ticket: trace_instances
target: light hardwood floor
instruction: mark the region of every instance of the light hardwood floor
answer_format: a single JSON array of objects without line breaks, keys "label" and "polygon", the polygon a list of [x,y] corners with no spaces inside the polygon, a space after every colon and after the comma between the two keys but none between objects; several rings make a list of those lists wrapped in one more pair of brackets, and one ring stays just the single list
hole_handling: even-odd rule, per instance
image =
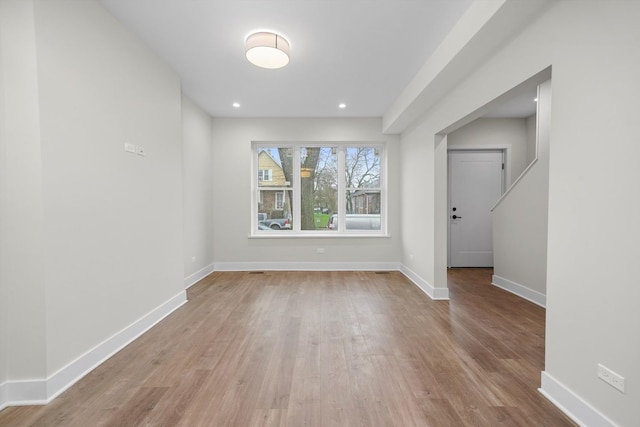
[{"label": "light hardwood floor", "polygon": [[397,271],[382,275],[371,272],[267,272],[258,275],[245,272],[216,272],[188,290],[189,303],[78,382],[49,405],[38,407],[11,407],[0,412],[0,426],[289,426],[400,426],[574,426],[572,422],[537,392],[544,359],[544,310],[490,285],[491,269],[465,269],[449,271],[451,301],[432,301]]}]

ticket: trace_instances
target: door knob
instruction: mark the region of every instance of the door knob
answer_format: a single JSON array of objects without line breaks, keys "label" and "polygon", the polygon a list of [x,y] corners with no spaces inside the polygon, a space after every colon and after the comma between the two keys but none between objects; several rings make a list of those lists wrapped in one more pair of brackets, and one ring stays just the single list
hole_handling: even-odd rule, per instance
[{"label": "door knob", "polygon": [[455,220],[456,219],[461,219],[462,217],[460,216],[454,215],[451,217]]}]

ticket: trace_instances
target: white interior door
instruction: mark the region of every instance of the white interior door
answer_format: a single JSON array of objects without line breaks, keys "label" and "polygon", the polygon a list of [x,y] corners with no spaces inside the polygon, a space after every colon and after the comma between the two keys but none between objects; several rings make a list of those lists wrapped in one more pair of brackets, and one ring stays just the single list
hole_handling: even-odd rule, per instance
[{"label": "white interior door", "polygon": [[503,151],[449,151],[449,266],[454,267],[493,267],[493,253],[491,209],[503,193],[504,184]]}]

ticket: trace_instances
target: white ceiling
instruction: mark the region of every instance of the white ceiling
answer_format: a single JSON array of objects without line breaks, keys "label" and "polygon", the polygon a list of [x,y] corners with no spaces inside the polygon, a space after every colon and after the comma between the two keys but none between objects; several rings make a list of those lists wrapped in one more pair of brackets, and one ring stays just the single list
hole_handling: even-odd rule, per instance
[{"label": "white ceiling", "polygon": [[536,114],[536,107],[537,87],[533,87],[524,92],[512,96],[508,96],[501,102],[498,105],[492,106],[489,112],[482,117],[487,118],[526,118]]},{"label": "white ceiling", "polygon": [[[180,75],[184,93],[215,117],[380,117],[420,69],[470,4],[470,0],[126,0],[99,0],[119,20],[136,33]],[[251,65],[244,56],[244,39],[255,30],[272,30],[285,36],[291,43],[291,61],[287,67],[277,70],[266,70]],[[338,109],[338,103],[347,103],[345,110]],[[241,108],[232,108],[234,102],[241,103]]]}]

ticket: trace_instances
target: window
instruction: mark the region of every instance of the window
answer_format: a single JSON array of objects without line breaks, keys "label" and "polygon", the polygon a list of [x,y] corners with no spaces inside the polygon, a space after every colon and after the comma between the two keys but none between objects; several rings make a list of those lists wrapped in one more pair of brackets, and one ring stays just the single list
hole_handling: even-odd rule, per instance
[{"label": "window", "polygon": [[272,181],[272,170],[270,169],[260,169],[258,172],[258,180],[261,181]]},{"label": "window", "polygon": [[380,200],[381,193],[380,180],[380,161],[379,148],[366,146],[362,147],[346,147],[345,153],[346,212],[346,222],[345,226],[347,230],[358,229],[375,229],[380,230],[381,205]]},{"label": "window", "polygon": [[384,144],[347,144],[341,143],[319,144],[256,144],[254,146],[254,169],[259,177],[254,184],[253,218],[259,219],[253,229],[253,235],[274,235],[273,230],[286,231],[288,235],[330,235],[351,234],[380,235],[385,233],[384,152]]},{"label": "window", "polygon": [[275,209],[280,210],[282,210],[284,207],[285,192],[278,192],[276,193],[275,194]]}]

